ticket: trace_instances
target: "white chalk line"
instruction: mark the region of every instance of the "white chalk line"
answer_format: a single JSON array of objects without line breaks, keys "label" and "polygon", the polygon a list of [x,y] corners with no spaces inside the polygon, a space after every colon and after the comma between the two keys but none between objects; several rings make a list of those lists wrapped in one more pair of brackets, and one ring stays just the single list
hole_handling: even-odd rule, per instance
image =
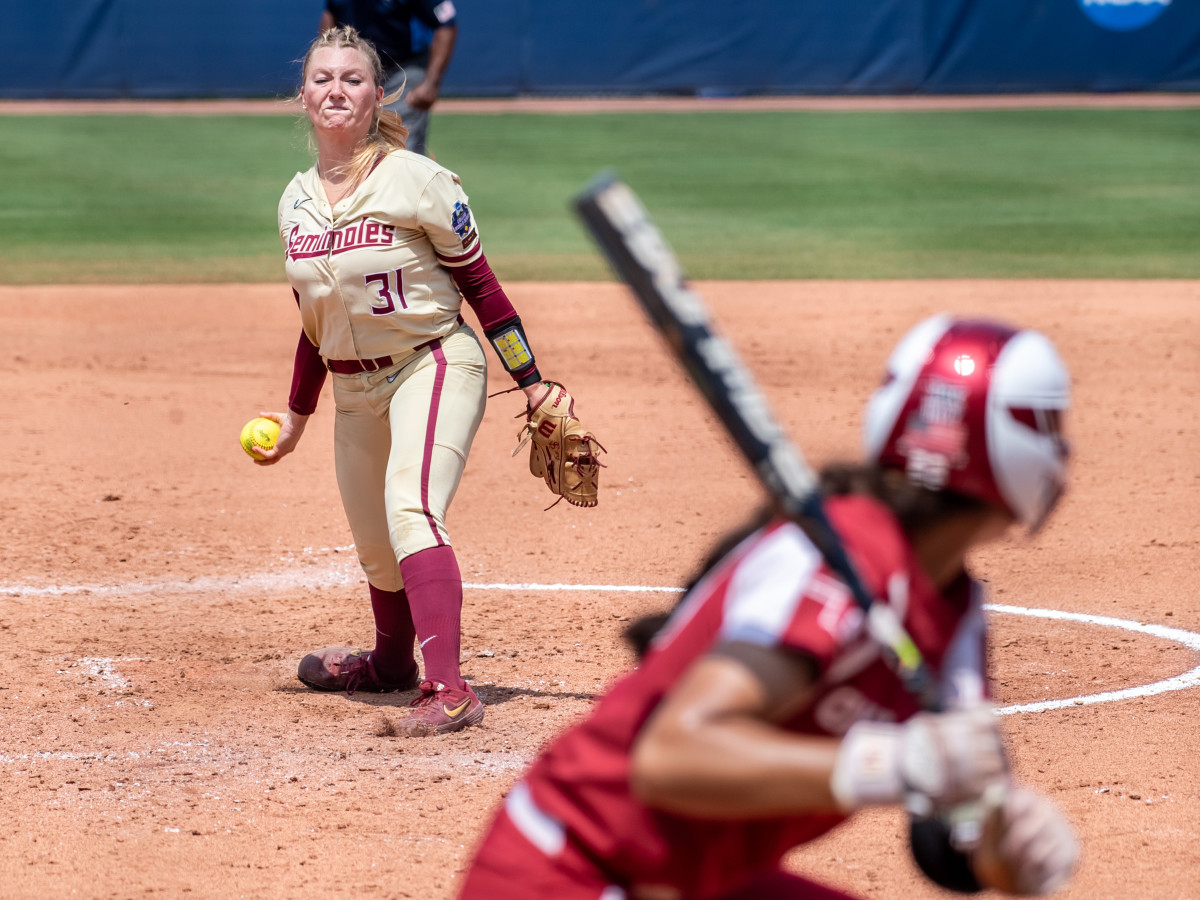
[{"label": "white chalk line", "polygon": [[[988,603],[984,609],[994,612],[1116,628],[1177,642],[1200,652],[1200,634],[1182,629],[1111,617]],[[1038,712],[1150,696],[1200,686],[1200,665],[1182,674],[1151,684],[1071,698],[1013,705],[997,708],[996,713],[1004,715],[1029,712]]]},{"label": "white chalk line", "polygon": [[356,564],[353,570],[339,571],[327,568],[314,571],[305,566],[279,573],[262,573],[240,576],[203,576],[184,581],[147,581],[107,585],[61,585],[39,586],[8,583],[0,583],[0,595],[31,597],[84,595],[105,596],[135,596],[213,593],[234,590],[268,591],[304,588],[317,589],[357,583],[364,578]]},{"label": "white chalk line", "polygon": [[575,584],[497,583],[491,584],[469,583],[464,582],[464,588],[477,590],[574,591],[647,593],[684,593],[684,588],[675,587],[632,585],[595,585]]},{"label": "white chalk line", "polygon": [[[0,596],[26,596],[31,597],[85,595],[105,596],[109,595],[132,596],[205,593],[234,590],[276,590],[302,588],[312,589],[347,585],[365,581],[358,567],[343,572],[327,569],[311,572],[301,567],[295,572],[258,574],[243,576],[204,576],[186,581],[154,581],[112,585],[62,585],[40,586],[0,583]],[[484,583],[464,582],[464,588],[473,590],[536,591],[572,591],[650,593],[683,593],[683,588],[645,585],[509,583]]]},{"label": "white chalk line", "polygon": [[[61,585],[41,587],[0,582],[0,596],[59,596],[79,594],[102,595],[116,594],[125,595],[204,593],[236,589],[274,590],[298,587],[314,588],[355,583],[363,577],[355,565],[352,571],[304,570],[233,577],[206,576],[187,581],[142,582],[120,585]],[[1121,629],[1179,643],[1200,652],[1200,634],[1182,629],[1111,617],[999,604],[988,604],[985,608],[990,612],[1056,620]],[[1182,674],[1146,685],[1067,698],[999,707],[996,712],[1001,715],[1046,711],[1151,696],[1200,686],[1200,665]],[[542,583],[466,583],[463,588],[470,590],[527,591],[574,591],[679,594],[684,588],[673,586]]]}]

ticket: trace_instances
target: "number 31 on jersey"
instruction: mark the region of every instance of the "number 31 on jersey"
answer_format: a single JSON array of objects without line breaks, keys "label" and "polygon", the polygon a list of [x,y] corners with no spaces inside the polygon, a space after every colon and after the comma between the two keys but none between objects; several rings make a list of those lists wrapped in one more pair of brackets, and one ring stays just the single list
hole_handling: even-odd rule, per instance
[{"label": "number 31 on jersey", "polygon": [[377,298],[380,302],[371,301],[372,315],[389,315],[397,310],[397,300],[401,309],[407,309],[403,294],[403,281],[401,268],[390,272],[369,274],[364,276],[364,283],[369,289],[373,283],[377,286],[375,292]]}]

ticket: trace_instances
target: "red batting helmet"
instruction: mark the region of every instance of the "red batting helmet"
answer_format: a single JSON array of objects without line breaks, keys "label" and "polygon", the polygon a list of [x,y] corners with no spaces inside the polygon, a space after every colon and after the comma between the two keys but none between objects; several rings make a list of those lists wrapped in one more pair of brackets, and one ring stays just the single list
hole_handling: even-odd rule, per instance
[{"label": "red batting helmet", "polygon": [[935,490],[948,489],[986,501],[1005,510],[1036,531],[1062,493],[1068,449],[1061,431],[1063,414],[1069,405],[1069,376],[1053,345],[1041,332],[1014,329],[998,323],[939,315],[918,324],[900,341],[888,362],[886,379],[868,402],[864,426],[866,456],[884,467],[903,470],[912,482]]}]

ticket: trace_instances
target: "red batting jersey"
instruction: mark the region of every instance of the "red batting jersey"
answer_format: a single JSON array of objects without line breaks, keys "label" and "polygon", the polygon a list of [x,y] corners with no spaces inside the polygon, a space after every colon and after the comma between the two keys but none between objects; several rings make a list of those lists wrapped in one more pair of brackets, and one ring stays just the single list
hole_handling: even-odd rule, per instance
[{"label": "red batting jersey", "polygon": [[[524,779],[535,807],[562,826],[569,840],[619,883],[672,885],[688,896],[710,896],[732,888],[754,873],[777,866],[784,852],[827,831],[843,820],[839,814],[813,814],[746,822],[706,821],[645,808],[629,791],[630,752],[640,728],[676,680],[696,660],[722,641],[742,641],[807,654],[818,662],[822,674],[814,699],[782,727],[800,734],[840,736],[857,720],[903,721],[919,710],[865,631],[863,614],[842,582],[828,569],[818,551],[794,523],[777,521],[750,536],[698,583],[659,634],[640,668],[617,683],[586,720],[557,739]],[[926,577],[891,512],[872,499],[854,495],[828,501],[829,515],[870,590],[894,606],[952,703],[956,693],[978,697],[983,690],[984,652],[982,590],[965,575],[941,593]]]}]

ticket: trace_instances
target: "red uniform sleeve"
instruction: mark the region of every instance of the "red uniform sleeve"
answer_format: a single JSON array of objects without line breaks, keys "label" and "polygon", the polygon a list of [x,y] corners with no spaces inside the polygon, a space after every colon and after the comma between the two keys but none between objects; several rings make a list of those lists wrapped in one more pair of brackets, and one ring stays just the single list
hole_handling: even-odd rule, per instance
[{"label": "red uniform sleeve", "polygon": [[767,530],[739,561],[730,579],[724,603],[723,639],[741,641],[803,653],[817,661],[823,672],[857,638],[863,616],[845,586],[829,572],[819,552],[794,523],[783,523]]},{"label": "red uniform sleeve", "polygon": [[[483,254],[475,261],[465,266],[447,268],[464,298],[474,311],[485,334],[495,346],[495,337],[516,327],[521,344],[527,344],[519,317]],[[496,347],[512,378],[522,387],[542,381],[530,350],[527,360],[514,369],[509,365],[500,348]]]},{"label": "red uniform sleeve", "polygon": [[297,344],[289,402],[289,409],[300,415],[311,415],[316,409],[319,396],[327,374],[327,370],[318,350],[302,330]]},{"label": "red uniform sleeve", "polygon": [[801,651],[815,659],[823,672],[861,634],[863,616],[847,587],[830,572],[822,570],[813,577],[796,604],[793,615],[780,636],[780,645],[795,651]]}]

